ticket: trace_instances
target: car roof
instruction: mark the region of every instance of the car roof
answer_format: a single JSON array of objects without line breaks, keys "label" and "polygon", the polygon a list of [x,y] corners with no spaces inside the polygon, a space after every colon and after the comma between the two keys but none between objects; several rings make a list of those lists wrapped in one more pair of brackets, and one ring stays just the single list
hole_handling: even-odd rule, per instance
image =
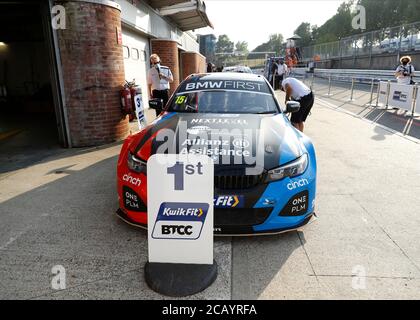
[{"label": "car roof", "polygon": [[190,81],[195,81],[204,80],[206,81],[225,80],[246,81],[265,82],[265,78],[261,75],[254,74],[248,73],[243,73],[218,72],[214,73],[209,73],[193,74],[187,77],[185,80],[189,82]]}]

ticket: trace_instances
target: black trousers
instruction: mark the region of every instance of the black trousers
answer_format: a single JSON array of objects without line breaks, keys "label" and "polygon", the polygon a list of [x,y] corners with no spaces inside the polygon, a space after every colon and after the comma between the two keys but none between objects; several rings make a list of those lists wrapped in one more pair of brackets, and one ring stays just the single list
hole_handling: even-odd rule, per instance
[{"label": "black trousers", "polygon": [[276,90],[280,89],[280,87],[284,77],[284,75],[280,75],[276,74],[275,77],[274,86],[274,90]]},{"label": "black trousers", "polygon": [[[165,107],[169,99],[169,90],[167,89],[165,90],[153,90],[152,93],[154,99],[162,99],[163,101],[163,108]],[[158,116],[162,111],[162,109],[156,109],[156,116]]]},{"label": "black trousers", "polygon": [[299,100],[294,100],[301,103],[300,104],[301,106],[298,112],[292,113],[291,117],[291,121],[292,123],[296,123],[305,122],[309,114],[314,103],[314,95],[312,91],[310,91],[312,92],[305,96],[300,98]]}]

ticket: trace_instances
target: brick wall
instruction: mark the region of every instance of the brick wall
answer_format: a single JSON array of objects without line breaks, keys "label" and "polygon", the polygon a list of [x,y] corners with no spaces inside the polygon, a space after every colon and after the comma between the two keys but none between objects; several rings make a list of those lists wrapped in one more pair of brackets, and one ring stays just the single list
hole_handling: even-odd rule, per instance
[{"label": "brick wall", "polygon": [[66,10],[66,30],[57,30],[63,74],[64,87],[71,142],[74,147],[98,145],[115,141],[125,138],[128,133],[128,117],[122,115],[120,108],[119,90],[124,82],[124,69],[122,47],[117,42],[117,29],[121,33],[121,24],[120,13],[118,9],[103,5],[84,2],[70,1],[61,2],[57,0],[57,4],[63,5]]},{"label": "brick wall", "polygon": [[191,74],[196,73],[202,73],[206,72],[207,67],[206,64],[206,58],[202,55],[196,52],[182,52],[181,55],[182,74],[182,78],[181,81]]},{"label": "brick wall", "polygon": [[171,83],[170,88],[170,95],[176,89],[180,82],[179,58],[178,53],[178,46],[176,41],[172,40],[163,40],[153,39],[151,42],[151,53],[155,53],[158,54],[161,60],[161,64],[170,68],[172,72],[174,79],[173,83]]}]

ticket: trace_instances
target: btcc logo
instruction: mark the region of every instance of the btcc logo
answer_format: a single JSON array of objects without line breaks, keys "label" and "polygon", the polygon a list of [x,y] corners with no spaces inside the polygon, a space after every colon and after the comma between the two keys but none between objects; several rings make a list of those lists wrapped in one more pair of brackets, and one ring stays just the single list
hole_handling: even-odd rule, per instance
[{"label": "btcc logo", "polygon": [[193,231],[192,232],[193,226],[189,225],[185,226],[181,225],[163,225],[161,226],[162,230],[162,234],[165,235],[175,234],[182,235],[192,235]]}]

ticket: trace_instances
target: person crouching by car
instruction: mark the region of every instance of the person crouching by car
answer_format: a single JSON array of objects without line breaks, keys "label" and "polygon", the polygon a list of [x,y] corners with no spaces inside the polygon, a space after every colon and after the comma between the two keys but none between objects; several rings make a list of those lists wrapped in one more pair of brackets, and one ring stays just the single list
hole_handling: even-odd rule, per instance
[{"label": "person crouching by car", "polygon": [[413,80],[414,72],[414,68],[411,64],[411,57],[407,56],[403,56],[400,60],[401,64],[397,68],[395,74],[396,79],[397,77],[397,82],[400,84],[411,85],[416,83]]},{"label": "person crouching by car", "polygon": [[[161,99],[163,100],[163,108],[169,100],[169,93],[170,85],[173,81],[173,76],[171,71],[168,67],[160,65],[160,57],[156,54],[152,54],[150,57],[151,68],[149,70],[147,74],[147,80],[149,91],[150,98]],[[156,109],[156,117],[162,112],[161,108],[160,110]]]},{"label": "person crouching by car", "polygon": [[291,122],[294,127],[303,132],[304,128],[304,123],[314,103],[314,95],[311,89],[305,85],[302,81],[292,77],[290,77],[283,80],[281,86],[282,91],[285,91],[286,95],[285,102],[286,103],[291,100],[296,101],[300,103],[300,108],[298,112],[292,113],[291,118]]}]

